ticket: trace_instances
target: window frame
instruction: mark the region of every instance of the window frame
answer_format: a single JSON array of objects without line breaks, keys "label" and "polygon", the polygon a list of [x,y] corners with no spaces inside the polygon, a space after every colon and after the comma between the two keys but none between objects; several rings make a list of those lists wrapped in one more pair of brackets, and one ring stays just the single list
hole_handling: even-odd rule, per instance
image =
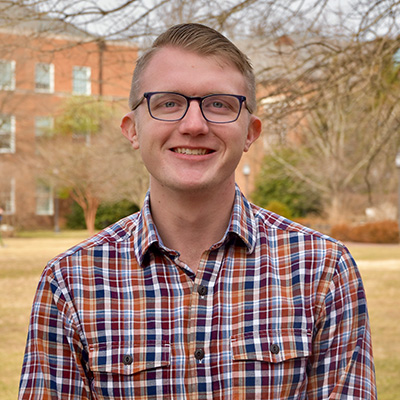
[{"label": "window frame", "polygon": [[0,192],[0,200],[2,203],[4,210],[4,215],[15,215],[16,211],[16,187],[15,178],[11,176],[9,183],[9,191],[6,191]]},{"label": "window frame", "polygon": [[[92,71],[91,73],[91,67],[85,66],[73,66],[72,79],[72,93],[75,95],[92,95],[91,80]],[[76,77],[75,73],[80,73],[82,72],[85,71],[85,79],[81,79],[81,77]],[[84,87],[83,91],[81,88],[83,88]]]},{"label": "window frame", "polygon": [[42,181],[38,181],[36,184],[35,193],[35,214],[38,216],[54,216],[54,191],[52,186]]},{"label": "window frame", "polygon": [[[35,86],[35,92],[42,93],[54,93],[54,64],[50,63],[45,63],[39,62],[35,64],[35,81],[34,79]],[[40,84],[44,85],[44,83],[40,81],[38,74],[39,74],[38,69],[41,66],[47,66],[48,70],[49,71],[44,71],[43,69],[40,73],[47,72],[48,76],[48,87],[38,87],[39,83]]]},{"label": "window frame", "polygon": [[16,62],[13,60],[6,60],[0,59],[0,64],[6,65],[10,65],[10,73],[9,82],[4,84],[4,86],[0,81],[0,90],[8,91],[12,91],[15,90],[15,72]]},{"label": "window frame", "polygon": [[[52,131],[54,128],[54,117],[50,116],[35,116],[35,123],[34,127],[35,133],[35,139],[37,139],[43,137],[47,132],[45,131]],[[40,124],[39,120],[40,121],[46,121],[46,123],[44,123]]]},{"label": "window frame", "polygon": [[[12,115],[0,114],[0,136],[3,135],[5,136],[8,135],[10,136],[9,142],[9,146],[8,148],[4,147],[1,147],[1,141],[0,144],[0,154],[14,154],[16,150],[16,145],[15,134],[16,128],[15,117]],[[10,126],[9,131],[7,131],[3,130],[4,122],[5,119],[9,119],[8,125]]]}]

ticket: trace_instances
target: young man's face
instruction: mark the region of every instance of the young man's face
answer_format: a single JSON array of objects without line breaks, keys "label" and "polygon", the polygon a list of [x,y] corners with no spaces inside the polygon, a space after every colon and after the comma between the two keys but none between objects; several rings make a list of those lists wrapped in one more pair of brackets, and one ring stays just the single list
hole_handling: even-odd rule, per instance
[{"label": "young man's face", "polygon": [[[179,191],[198,191],[222,189],[234,184],[234,172],[243,152],[248,150],[253,141],[260,135],[261,123],[259,119],[248,112],[243,104],[238,121],[224,124],[209,123],[202,117],[198,101],[192,101],[185,117],[181,121],[170,122],[155,120],[149,114],[145,100],[135,111],[130,113],[122,120],[122,130],[131,142],[134,148],[140,150],[143,161],[150,174],[152,187],[157,184],[161,188]],[[161,91],[176,92],[189,96],[204,96],[210,94],[224,94],[247,95],[245,78],[234,66],[214,57],[205,57],[178,48],[164,47],[156,53],[143,73],[141,80],[141,93]]]}]

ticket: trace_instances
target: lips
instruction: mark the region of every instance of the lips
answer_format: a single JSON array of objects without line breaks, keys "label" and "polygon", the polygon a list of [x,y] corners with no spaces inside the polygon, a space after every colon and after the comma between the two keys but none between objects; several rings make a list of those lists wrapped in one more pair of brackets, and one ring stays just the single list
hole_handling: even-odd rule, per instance
[{"label": "lips", "polygon": [[180,147],[176,148],[173,148],[172,151],[173,151],[180,154],[191,155],[205,155],[211,153],[212,151],[208,149],[202,148],[187,148]]}]

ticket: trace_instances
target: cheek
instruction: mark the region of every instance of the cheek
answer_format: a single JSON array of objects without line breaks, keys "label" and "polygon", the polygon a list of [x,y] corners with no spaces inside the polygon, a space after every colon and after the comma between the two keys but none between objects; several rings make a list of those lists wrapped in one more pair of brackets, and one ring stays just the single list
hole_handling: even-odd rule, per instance
[{"label": "cheek", "polygon": [[252,142],[249,139],[248,131],[247,127],[248,128],[246,124],[244,124],[241,128],[241,132],[237,135],[236,146],[239,152],[247,152],[249,149]]}]

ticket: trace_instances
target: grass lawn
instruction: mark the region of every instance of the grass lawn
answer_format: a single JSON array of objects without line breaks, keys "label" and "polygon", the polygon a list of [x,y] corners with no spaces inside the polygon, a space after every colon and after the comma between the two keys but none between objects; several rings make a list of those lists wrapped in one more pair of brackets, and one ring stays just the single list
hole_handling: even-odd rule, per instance
[{"label": "grass lawn", "polygon": [[[48,260],[86,237],[87,232],[65,232],[56,235],[48,232],[42,232],[38,234],[26,234],[22,237],[5,239],[6,247],[0,249],[0,399],[5,400],[17,399],[18,385],[31,305],[41,271]],[[348,247],[358,262],[367,292],[373,339],[379,396],[380,400],[398,400],[400,389],[400,245],[370,245],[349,243]]]},{"label": "grass lawn", "polygon": [[74,234],[64,233],[58,235],[47,233],[40,237],[33,235],[27,238],[4,238],[6,248],[0,248],[0,379],[0,399],[5,400],[16,399],[23,356],[32,301],[41,272],[48,260],[75,244],[87,236],[86,232],[75,232]]}]

